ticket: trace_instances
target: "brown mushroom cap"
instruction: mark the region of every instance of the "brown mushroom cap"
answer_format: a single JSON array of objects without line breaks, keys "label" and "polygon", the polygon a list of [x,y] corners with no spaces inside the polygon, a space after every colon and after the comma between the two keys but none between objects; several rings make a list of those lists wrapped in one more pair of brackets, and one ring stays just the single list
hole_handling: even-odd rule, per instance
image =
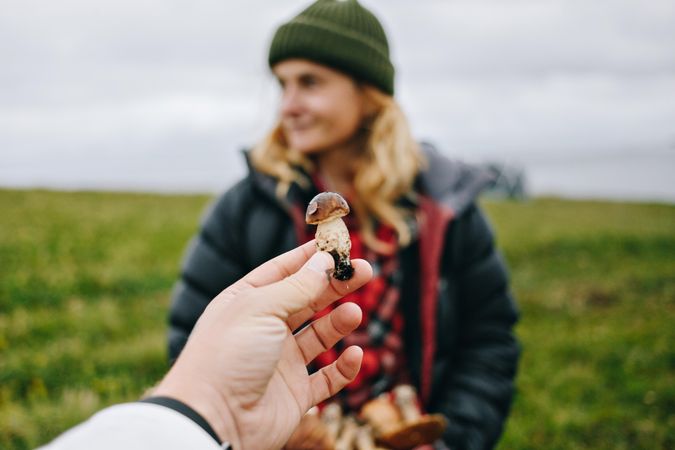
[{"label": "brown mushroom cap", "polygon": [[337,218],[347,215],[351,211],[345,199],[340,194],[332,192],[324,192],[315,196],[309,203],[306,213],[306,223],[315,225]]},{"label": "brown mushroom cap", "polygon": [[361,418],[373,427],[375,434],[385,434],[398,429],[402,424],[402,417],[398,409],[386,396],[380,396],[364,404],[360,412]]},{"label": "brown mushroom cap", "polygon": [[438,414],[422,416],[416,423],[403,425],[396,430],[388,433],[377,436],[377,440],[383,444],[395,450],[407,450],[422,445],[432,443],[441,437],[447,425],[447,421],[444,416]]}]

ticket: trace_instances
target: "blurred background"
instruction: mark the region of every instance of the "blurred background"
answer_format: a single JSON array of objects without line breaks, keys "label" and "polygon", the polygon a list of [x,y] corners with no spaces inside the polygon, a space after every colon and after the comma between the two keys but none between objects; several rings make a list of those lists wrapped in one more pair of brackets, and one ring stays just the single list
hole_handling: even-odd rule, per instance
[{"label": "blurred background", "polygon": [[[277,89],[266,66],[266,53],[273,28],[302,9],[304,0],[194,1],[99,1],[65,0],[58,2],[4,0],[0,17],[0,55],[4,64],[0,76],[0,185],[30,187],[219,192],[245,173],[238,150],[255,142],[266,132],[276,110]],[[397,73],[397,96],[411,120],[415,136],[433,142],[449,155],[477,162],[493,161],[524,169],[531,193],[566,196],[675,201],[675,32],[675,6],[671,0],[592,0],[424,1],[374,0],[367,2],[380,16],[388,32]]]},{"label": "blurred background", "polygon": [[[447,155],[490,167],[502,175],[503,187],[482,201],[495,227],[499,245],[511,267],[513,287],[523,315],[517,331],[524,347],[517,398],[500,448],[596,449],[675,448],[675,154],[675,3],[669,0],[362,0],[385,23],[397,72],[397,96],[412,123],[414,135],[437,145]],[[303,9],[305,0],[190,1],[122,0],[0,1],[0,448],[34,448],[109,403],[134,400],[166,371],[166,312],[183,250],[211,199],[246,173],[240,149],[258,141],[273,121],[279,92],[266,66],[267,47],[274,28]]]}]

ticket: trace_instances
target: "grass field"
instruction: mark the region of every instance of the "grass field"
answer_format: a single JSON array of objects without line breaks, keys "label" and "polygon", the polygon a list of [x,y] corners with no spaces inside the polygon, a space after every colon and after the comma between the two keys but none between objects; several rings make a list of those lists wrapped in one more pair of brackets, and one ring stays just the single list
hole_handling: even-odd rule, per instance
[{"label": "grass field", "polygon": [[[498,235],[498,242],[510,265],[514,289],[523,315],[517,330],[524,349],[518,381],[519,392],[500,449],[675,449],[675,206],[539,199],[521,203],[484,201]],[[161,377],[165,369],[165,325],[170,293],[187,240],[195,232],[201,213],[209,200],[206,196],[181,196],[0,190],[0,449],[28,449],[45,442],[107,404],[134,399]]]}]

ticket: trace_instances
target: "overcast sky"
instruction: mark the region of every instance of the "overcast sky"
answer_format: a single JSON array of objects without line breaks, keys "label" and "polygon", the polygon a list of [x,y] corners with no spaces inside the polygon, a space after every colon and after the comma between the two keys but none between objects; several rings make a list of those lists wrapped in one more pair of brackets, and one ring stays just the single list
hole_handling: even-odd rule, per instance
[{"label": "overcast sky", "polygon": [[[308,2],[292,0],[95,0],[0,0],[0,185],[206,191],[219,192],[245,173],[238,149],[259,139],[272,122],[278,93],[265,64],[268,45],[275,27],[301,10]],[[416,0],[363,0],[381,19],[389,36],[395,68],[397,95],[409,117],[416,137],[434,142],[447,154],[473,161],[498,160],[525,167],[534,193],[675,200],[675,14],[673,0]]]}]

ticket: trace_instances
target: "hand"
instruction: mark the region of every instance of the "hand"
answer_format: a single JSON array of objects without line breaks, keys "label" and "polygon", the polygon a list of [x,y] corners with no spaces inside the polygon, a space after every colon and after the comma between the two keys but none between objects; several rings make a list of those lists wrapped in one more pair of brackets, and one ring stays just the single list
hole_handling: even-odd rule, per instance
[{"label": "hand", "polygon": [[326,275],[334,266],[332,257],[326,253],[317,253],[313,241],[265,263],[219,294],[208,306],[196,325],[181,355],[153,394],[174,397],[191,406],[207,420],[222,439],[230,442],[235,450],[279,448],[284,444],[309,408],[335,394],[354,379],[360,367],[363,350],[354,346],[347,348],[334,363],[309,376],[306,365],[316,357],[358,326],[361,319],[361,309],[353,303],[345,303],[298,332],[292,334],[317,312],[336,300],[366,283],[372,276],[370,265],[362,260],[354,260],[355,277],[344,283]]}]

